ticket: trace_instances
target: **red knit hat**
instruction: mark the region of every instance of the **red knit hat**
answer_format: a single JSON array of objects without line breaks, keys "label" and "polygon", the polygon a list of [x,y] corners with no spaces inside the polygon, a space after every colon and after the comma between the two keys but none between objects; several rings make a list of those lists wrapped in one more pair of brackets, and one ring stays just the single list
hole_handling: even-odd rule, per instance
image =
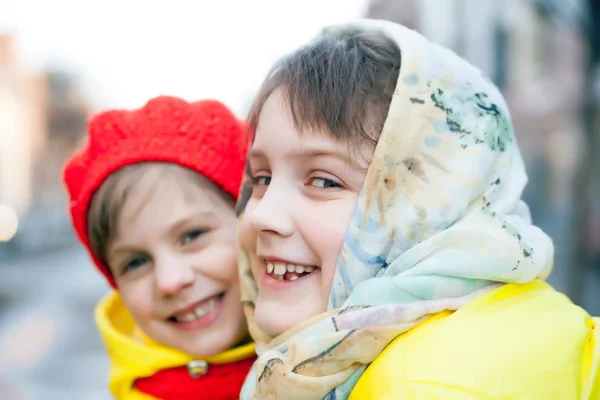
[{"label": "red knit hat", "polygon": [[63,176],[70,196],[70,212],[77,235],[91,255],[95,264],[107,279],[112,287],[116,287],[114,279],[108,268],[91,250],[87,226],[87,214],[93,194],[110,174],[125,166],[142,162],[170,162],[186,167],[203,175],[217,184],[227,193],[236,198],[242,178],[248,141],[247,125],[239,121],[226,106],[217,101],[209,100],[192,103],[173,97],[162,96],[150,100],[143,108],[136,110],[113,110],[102,113],[91,119],[88,125],[88,142],[67,161]]}]

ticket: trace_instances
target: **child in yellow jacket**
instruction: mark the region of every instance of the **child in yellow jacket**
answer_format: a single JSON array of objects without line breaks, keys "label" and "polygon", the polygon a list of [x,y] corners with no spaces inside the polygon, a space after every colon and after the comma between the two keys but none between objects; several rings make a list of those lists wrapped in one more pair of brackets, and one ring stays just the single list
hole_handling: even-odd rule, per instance
[{"label": "child in yellow jacket", "polygon": [[89,251],[95,264],[116,291],[101,301],[96,310],[96,320],[111,358],[110,389],[117,399],[237,399],[244,378],[254,359],[254,349],[249,340],[240,302],[240,289],[237,270],[236,224],[234,205],[243,171],[248,138],[246,124],[241,122],[221,103],[209,100],[191,103],[172,97],[161,96],[153,99],[138,110],[110,110],[97,115],[90,121],[88,142],[67,163],[63,176],[69,191],[72,220],[80,240]]},{"label": "child in yellow jacket", "polygon": [[600,328],[597,321],[545,283],[553,264],[553,244],[548,236],[532,224],[527,206],[520,200],[527,178],[505,101],[497,88],[478,70],[448,50],[427,41],[416,32],[389,22],[367,20],[330,27],[308,44],[281,60],[272,70],[257,97],[250,120],[255,133],[243,195],[238,205],[240,224],[242,295],[252,337],[256,340],[259,357],[242,390],[241,399],[593,399],[600,400]]}]

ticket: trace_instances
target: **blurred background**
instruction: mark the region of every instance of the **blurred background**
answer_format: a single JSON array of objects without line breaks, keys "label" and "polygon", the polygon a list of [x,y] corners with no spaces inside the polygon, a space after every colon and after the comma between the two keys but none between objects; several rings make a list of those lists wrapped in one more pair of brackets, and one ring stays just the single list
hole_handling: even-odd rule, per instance
[{"label": "blurred background", "polygon": [[600,53],[600,1],[592,0],[199,0],[150,1],[0,0],[0,399],[108,399],[107,380],[108,362],[93,321],[93,307],[109,288],[76,243],[67,213],[66,195],[61,182],[62,164],[84,138],[87,117],[103,108],[139,108],[151,97],[165,93],[193,100],[210,97],[222,100],[240,116],[246,115],[253,96],[273,61],[311,37],[321,26],[358,17],[381,18],[399,22],[448,47],[478,66],[496,82],[507,98],[530,177],[525,197],[531,208],[534,221],[553,237],[556,247],[556,261],[551,283],[593,314],[600,315],[600,159],[598,118],[600,85],[597,63]]}]

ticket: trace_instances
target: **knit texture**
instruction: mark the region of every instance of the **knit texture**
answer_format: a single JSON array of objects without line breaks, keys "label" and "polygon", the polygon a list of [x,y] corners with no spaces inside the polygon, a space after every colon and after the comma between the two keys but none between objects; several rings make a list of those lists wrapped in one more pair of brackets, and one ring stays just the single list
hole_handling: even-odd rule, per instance
[{"label": "knit texture", "polygon": [[190,103],[175,97],[161,96],[150,100],[143,108],[134,110],[110,110],[93,117],[88,123],[88,139],[85,145],[67,161],[63,176],[70,198],[70,212],[77,235],[87,249],[96,265],[112,287],[117,287],[107,266],[92,252],[88,235],[87,215],[93,194],[112,173],[128,165],[144,162],[169,162],[194,170],[216,183],[227,193],[236,199],[243,172],[248,140],[246,124],[238,120],[227,107],[218,101],[208,100]]}]

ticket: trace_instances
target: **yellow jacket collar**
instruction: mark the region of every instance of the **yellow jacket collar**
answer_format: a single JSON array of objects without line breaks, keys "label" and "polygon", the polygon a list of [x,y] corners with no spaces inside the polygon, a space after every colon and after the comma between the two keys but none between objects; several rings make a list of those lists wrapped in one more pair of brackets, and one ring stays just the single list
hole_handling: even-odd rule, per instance
[{"label": "yellow jacket collar", "polygon": [[[145,335],[136,325],[118,293],[114,291],[102,299],[96,308],[95,317],[102,338],[104,342],[111,361],[111,365],[109,377],[111,391],[117,399],[148,399],[149,397],[138,392],[133,388],[133,384],[138,378],[151,376],[161,370],[182,366],[196,359],[175,349],[167,347],[155,342]],[[203,360],[211,364],[221,364],[235,362],[249,357],[254,354],[254,344],[250,343],[228,350]]]}]

